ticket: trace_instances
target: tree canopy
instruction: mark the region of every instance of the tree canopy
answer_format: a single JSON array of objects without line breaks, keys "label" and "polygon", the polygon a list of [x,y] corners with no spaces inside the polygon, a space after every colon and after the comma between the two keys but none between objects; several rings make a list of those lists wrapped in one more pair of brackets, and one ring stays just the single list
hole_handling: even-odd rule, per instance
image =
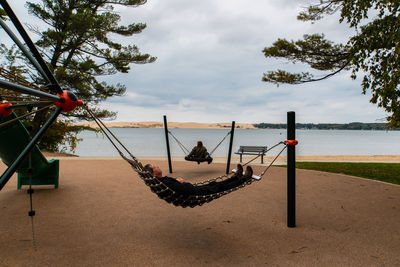
[{"label": "tree canopy", "polygon": [[[29,13],[43,21],[47,25],[47,29],[41,31],[30,25],[30,30],[37,34],[39,38],[36,44],[55,76],[61,87],[71,91],[86,104],[90,105],[97,117],[104,118],[111,118],[115,116],[114,112],[98,109],[95,105],[113,96],[122,96],[126,90],[125,86],[119,83],[111,84],[105,81],[105,77],[119,73],[128,73],[132,63],[143,64],[154,62],[156,58],[148,54],[142,54],[135,44],[125,45],[121,44],[121,37],[128,37],[140,33],[146,28],[146,24],[140,23],[134,23],[127,25],[119,25],[121,17],[118,12],[114,12],[115,6],[137,7],[146,3],[146,0],[60,0],[42,0],[38,2],[26,2]],[[66,127],[73,131],[78,131],[78,127],[70,127],[71,119],[89,119],[87,114],[80,109],[70,113],[63,114],[64,118],[58,121],[61,128],[59,132],[46,135],[50,140],[55,140],[49,135],[53,134],[66,135]],[[45,84],[44,80],[35,73],[30,64],[20,64],[19,68],[25,68],[19,73],[26,73],[25,79],[37,84]],[[46,119],[48,111],[36,113],[33,122],[33,134],[37,131]],[[40,144],[53,143],[53,145],[46,145],[49,149],[54,150],[59,147],[53,141],[46,142],[46,136]],[[11,50],[3,49],[4,53],[9,54]],[[0,11],[0,16],[4,18],[4,13]],[[3,64],[3,68],[10,64]],[[47,90],[43,86],[41,90]]]},{"label": "tree canopy", "polygon": [[339,23],[345,23],[351,28],[355,29],[355,34],[348,39],[346,43],[335,43],[326,39],[323,34],[304,35],[303,39],[297,41],[282,39],[278,39],[272,46],[264,48],[263,52],[266,57],[279,58],[284,58],[294,63],[303,63],[316,70],[324,73],[320,77],[309,72],[291,73],[280,69],[264,73],[262,81],[277,84],[299,84],[318,81],[331,77],[342,71],[350,71],[351,79],[356,79],[358,75],[363,76],[361,85],[364,95],[369,89],[372,93],[371,102],[385,109],[389,114],[387,120],[392,127],[400,127],[400,0],[321,0],[316,4],[312,4],[297,16],[298,20],[312,22],[323,19],[327,15],[331,15],[338,12],[340,13]]}]

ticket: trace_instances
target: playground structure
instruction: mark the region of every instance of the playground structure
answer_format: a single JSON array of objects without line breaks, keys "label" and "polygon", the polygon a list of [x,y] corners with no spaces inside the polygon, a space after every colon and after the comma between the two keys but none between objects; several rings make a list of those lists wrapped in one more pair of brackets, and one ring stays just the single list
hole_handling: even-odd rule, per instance
[{"label": "playground structure", "polygon": [[[18,189],[23,185],[46,185],[51,184],[58,188],[58,174],[59,164],[57,160],[52,160],[48,162],[38,148],[37,143],[46,131],[62,112],[69,112],[84,104],[71,92],[66,90],[62,90],[60,86],[11,8],[6,0],[1,0],[1,5],[28,47],[29,52],[25,47],[3,21],[0,18],[0,25],[38,71],[47,83],[47,88],[55,93],[52,94],[0,79],[0,87],[4,89],[39,98],[32,102],[24,102],[23,104],[13,105],[7,101],[2,99],[0,106],[1,126],[0,135],[1,139],[0,146],[0,155],[3,161],[8,167],[0,178],[0,191],[15,172],[19,172],[18,181]],[[43,106],[43,103],[50,104],[44,108],[54,105],[56,106],[55,110],[35,135],[31,137],[26,129],[19,120],[25,116],[18,117],[13,113],[13,109],[31,107],[38,107]],[[30,187],[29,192],[33,193]]]},{"label": "playground structure", "polygon": [[[17,188],[20,189],[22,185],[54,185],[55,188],[58,188],[59,178],[59,160],[53,159],[48,162],[37,146],[35,145],[29,153],[27,157],[25,157],[17,168],[18,176]],[[14,162],[29,143],[30,139],[29,133],[23,124],[17,120],[0,128],[0,157],[5,164],[9,167]],[[17,118],[15,113],[11,113],[8,117],[0,117],[0,124]]]},{"label": "playground structure", "polygon": [[[0,178],[0,190],[4,187],[14,173],[19,172],[18,189],[24,184],[30,185],[28,192],[32,195],[31,185],[53,184],[58,188],[58,161],[47,161],[36,146],[43,135],[62,112],[69,112],[84,104],[72,92],[62,89],[42,58],[33,43],[10,7],[5,0],[1,0],[0,3],[28,47],[29,52],[25,47],[0,18],[0,24],[46,81],[48,91],[55,92],[52,94],[0,79],[0,87],[9,90],[34,97],[38,97],[42,100],[47,100],[49,106],[56,105],[55,110],[37,133],[31,139],[28,132],[19,120],[23,116],[17,117],[11,110],[17,108],[42,106],[44,101],[37,101],[14,106],[5,100],[0,103],[0,110],[2,118],[0,127],[3,128],[1,132],[4,136],[6,143],[0,144],[0,155],[8,167]],[[102,127],[109,131],[102,122],[95,118],[86,106],[87,110],[113,144],[120,154],[133,168],[151,190],[161,198],[174,205],[184,207],[188,206],[192,207],[204,204],[243,187],[244,185],[221,193],[203,196],[191,196],[184,200],[172,190],[144,171],[142,164],[128,150],[131,159],[129,159],[116,147]],[[280,142],[284,147],[280,153],[288,147],[288,223],[288,227],[295,227],[295,146],[297,142],[295,138],[295,112],[288,112],[288,140]],[[229,172],[234,127],[236,123],[232,122],[231,139],[226,174],[204,182],[209,182],[226,177]],[[260,180],[273,162],[257,178],[253,177],[249,184],[256,180]],[[170,172],[172,172],[171,162],[169,157]],[[29,213],[30,217],[34,215],[34,211]],[[117,138],[110,132],[113,137],[119,142]],[[12,149],[15,153],[8,153]],[[14,147],[14,142],[19,144]],[[123,148],[127,149],[120,143]]]}]

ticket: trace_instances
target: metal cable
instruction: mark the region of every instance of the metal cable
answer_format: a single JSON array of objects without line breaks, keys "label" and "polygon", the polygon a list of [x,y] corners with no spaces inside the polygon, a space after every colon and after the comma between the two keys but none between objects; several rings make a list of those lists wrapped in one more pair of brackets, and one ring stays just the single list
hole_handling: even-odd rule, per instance
[{"label": "metal cable", "polygon": [[32,196],[33,192],[32,185],[32,171],[33,171],[32,167],[32,163],[31,152],[29,152],[28,159],[28,163],[29,181],[29,187],[28,191],[30,200],[30,209],[29,213],[28,213],[31,218],[32,233],[33,247],[36,252],[37,250],[35,234],[34,223],[33,217],[35,216],[35,212],[33,209],[33,201]]},{"label": "metal cable", "polygon": [[46,109],[52,106],[54,104],[51,104],[35,111],[33,111],[18,117],[5,122],[0,124],[0,128],[6,125],[21,119],[29,116],[36,113]]},{"label": "metal cable", "polygon": [[11,106],[5,108],[8,109],[14,109],[27,108],[32,107],[30,108],[37,107],[47,105],[51,105],[55,102],[51,101],[40,101],[36,102],[13,102]]}]

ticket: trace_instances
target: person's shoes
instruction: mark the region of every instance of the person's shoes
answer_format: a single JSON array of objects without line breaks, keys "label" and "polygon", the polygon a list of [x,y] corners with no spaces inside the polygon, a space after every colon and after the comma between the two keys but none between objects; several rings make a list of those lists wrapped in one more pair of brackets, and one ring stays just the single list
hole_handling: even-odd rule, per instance
[{"label": "person's shoes", "polygon": [[243,178],[247,179],[251,179],[253,175],[253,171],[251,167],[252,166],[247,166],[246,169],[245,173],[243,177]]},{"label": "person's shoes", "polygon": [[237,177],[241,178],[243,175],[243,168],[241,164],[237,164],[236,175]]}]

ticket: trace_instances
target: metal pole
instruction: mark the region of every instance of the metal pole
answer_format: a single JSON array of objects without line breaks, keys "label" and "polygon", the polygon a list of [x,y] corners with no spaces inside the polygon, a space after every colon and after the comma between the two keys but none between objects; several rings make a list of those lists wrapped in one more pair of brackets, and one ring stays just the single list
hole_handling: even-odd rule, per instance
[{"label": "metal pole", "polygon": [[28,103],[24,104],[14,104],[5,108],[6,110],[11,109],[18,109],[23,108],[38,107],[52,104],[54,102],[50,101],[45,101],[47,102]]},{"label": "metal pole", "polygon": [[41,97],[53,100],[53,101],[62,102],[64,101],[64,98],[44,92],[26,87],[21,85],[12,83],[4,80],[0,80],[0,87],[3,88],[10,90],[39,97]]},{"label": "metal pole", "polygon": [[1,18],[0,20],[0,25],[6,32],[14,42],[29,60],[36,68],[41,74],[45,80],[46,79],[49,83],[50,81],[50,80],[47,75],[44,71],[40,65],[35,59],[32,55],[19,40],[14,34],[11,30],[4,22]]},{"label": "metal pole", "polygon": [[167,149],[168,160],[169,168],[169,173],[172,173],[172,166],[170,150],[169,139],[168,128],[167,123],[167,119],[165,114],[164,117],[164,125],[166,141]]},{"label": "metal pole", "polygon": [[229,174],[230,170],[230,165],[231,159],[232,149],[234,134],[235,125],[235,121],[232,121],[231,132],[229,147],[228,155],[227,160],[226,174]]},{"label": "metal pole", "polygon": [[[295,145],[288,145],[287,150],[287,227],[296,227],[296,194],[295,189],[296,185],[295,168],[295,164],[296,160],[295,155]],[[295,132],[296,128],[295,117],[295,112],[290,110],[287,114],[287,140],[295,140]]]},{"label": "metal pole", "polygon": [[17,169],[19,165],[24,159],[27,154],[31,151],[45,132],[57,118],[58,116],[62,111],[62,107],[58,107],[55,111],[45,123],[35,136],[34,136],[25,148],[17,158],[6,170],[2,175],[0,178],[0,191],[9,180],[13,174],[14,174]]},{"label": "metal pole", "polygon": [[18,31],[33,55],[43,70],[46,74],[46,75],[50,80],[51,83],[56,91],[61,94],[63,92],[58,83],[38,51],[27,33],[20,22],[15,14],[9,5],[6,0],[0,0],[0,4],[1,4],[4,10],[13,23],[15,27]]}]

